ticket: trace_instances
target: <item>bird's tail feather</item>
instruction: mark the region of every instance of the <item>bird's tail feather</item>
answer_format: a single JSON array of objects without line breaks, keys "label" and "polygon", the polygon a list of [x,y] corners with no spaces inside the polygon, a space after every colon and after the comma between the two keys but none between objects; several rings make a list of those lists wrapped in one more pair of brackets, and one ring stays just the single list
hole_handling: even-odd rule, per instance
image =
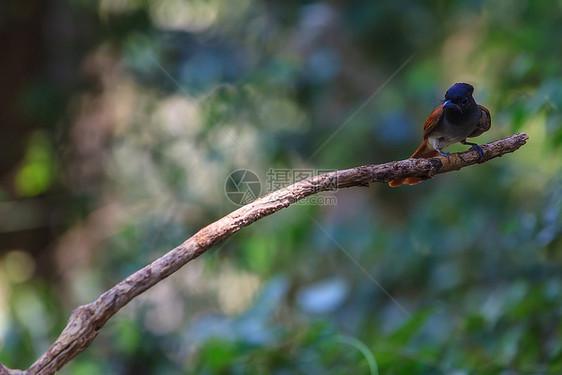
[{"label": "bird's tail feather", "polygon": [[436,156],[439,155],[438,151],[437,151],[430,146],[427,140],[424,140],[418,148],[410,157],[411,158],[431,158]]},{"label": "bird's tail feather", "polygon": [[[414,153],[409,158],[431,158],[440,154],[431,147],[426,138]],[[396,187],[402,185],[402,184],[413,185],[423,181],[423,179],[418,177],[411,177],[404,179],[398,179],[389,181],[389,187]]]}]

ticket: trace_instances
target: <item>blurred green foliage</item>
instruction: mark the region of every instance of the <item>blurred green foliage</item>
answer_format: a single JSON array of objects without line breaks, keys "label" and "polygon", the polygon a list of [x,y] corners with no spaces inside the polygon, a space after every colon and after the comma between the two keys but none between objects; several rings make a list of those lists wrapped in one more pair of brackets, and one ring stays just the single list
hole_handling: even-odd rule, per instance
[{"label": "blurred green foliage", "polygon": [[[469,82],[475,86],[475,99],[492,111],[493,128],[475,141],[483,143],[524,130],[530,137],[528,144],[513,154],[414,186],[391,189],[384,185],[334,192],[338,205],[296,205],[251,225],[132,302],[108,322],[92,346],[61,370],[60,374],[363,374],[558,374],[562,372],[562,180],[561,1],[327,1],[188,0],[126,1],[97,0],[23,5],[13,1],[4,6],[2,31],[12,34],[4,63],[27,73],[12,76],[10,101],[2,101],[0,184],[0,361],[11,368],[28,368],[60,334],[73,307],[93,300],[106,289],[169,250],[202,227],[235,209],[224,193],[225,180],[231,172],[245,167],[260,176],[265,194],[268,169],[328,170],[400,159],[410,155],[420,141],[423,121],[453,82]],[[43,57],[33,59],[14,46],[26,46]],[[457,144],[450,151],[465,150]]]}]

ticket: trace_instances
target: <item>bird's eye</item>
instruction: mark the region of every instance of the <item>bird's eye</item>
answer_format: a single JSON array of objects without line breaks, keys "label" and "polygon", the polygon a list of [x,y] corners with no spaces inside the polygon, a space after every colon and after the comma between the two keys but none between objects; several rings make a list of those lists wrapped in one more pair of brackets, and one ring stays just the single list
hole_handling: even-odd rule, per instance
[{"label": "bird's eye", "polygon": [[469,100],[466,96],[465,98],[462,99],[461,103],[463,106],[467,104]]}]

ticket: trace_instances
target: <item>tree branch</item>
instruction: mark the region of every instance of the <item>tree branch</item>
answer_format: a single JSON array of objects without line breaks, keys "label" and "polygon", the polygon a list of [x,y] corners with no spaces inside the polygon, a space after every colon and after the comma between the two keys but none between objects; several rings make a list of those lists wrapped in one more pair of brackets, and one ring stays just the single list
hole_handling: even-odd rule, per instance
[{"label": "tree branch", "polygon": [[373,182],[387,182],[394,179],[413,177],[430,178],[437,174],[453,171],[471,165],[484,162],[514,151],[526,143],[528,136],[523,132],[482,146],[484,153],[484,160],[480,161],[476,149],[451,155],[449,160],[442,156],[429,159],[410,159],[377,165],[369,165],[331,172],[303,180],[284,188],[261,197],[205,227],[183,243],[148,265],[128,277],[104,293],[94,302],[80,306],[73,311],[66,327],[49,349],[27,370],[9,370],[0,363],[0,375],[31,374],[53,374],[90,345],[106,322],[124,306],[134,298],[170,275],[190,261],[196,258],[210,248],[229,237],[241,229],[302,199],[319,192],[356,186],[364,186]]}]

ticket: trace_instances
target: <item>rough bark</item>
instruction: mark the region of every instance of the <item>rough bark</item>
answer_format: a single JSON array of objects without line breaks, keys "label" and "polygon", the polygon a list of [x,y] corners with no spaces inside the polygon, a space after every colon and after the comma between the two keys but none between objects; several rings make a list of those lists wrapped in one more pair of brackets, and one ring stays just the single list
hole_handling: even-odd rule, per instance
[{"label": "rough bark", "polygon": [[427,180],[437,174],[453,171],[471,165],[484,162],[514,151],[526,143],[528,137],[524,132],[480,146],[485,153],[482,161],[475,149],[451,155],[449,160],[442,156],[429,159],[410,159],[377,165],[369,165],[331,172],[306,179],[261,197],[205,227],[181,244],[150,264],[131,275],[104,293],[96,300],[88,304],[77,307],[72,313],[66,327],[49,349],[27,370],[9,370],[0,363],[0,375],[29,374],[53,374],[89,346],[107,321],[124,306],[134,298],[170,275],[190,261],[196,258],[210,248],[229,237],[241,229],[302,199],[319,192],[356,186],[364,186],[374,182],[386,183],[390,180],[411,177],[421,177]]}]

